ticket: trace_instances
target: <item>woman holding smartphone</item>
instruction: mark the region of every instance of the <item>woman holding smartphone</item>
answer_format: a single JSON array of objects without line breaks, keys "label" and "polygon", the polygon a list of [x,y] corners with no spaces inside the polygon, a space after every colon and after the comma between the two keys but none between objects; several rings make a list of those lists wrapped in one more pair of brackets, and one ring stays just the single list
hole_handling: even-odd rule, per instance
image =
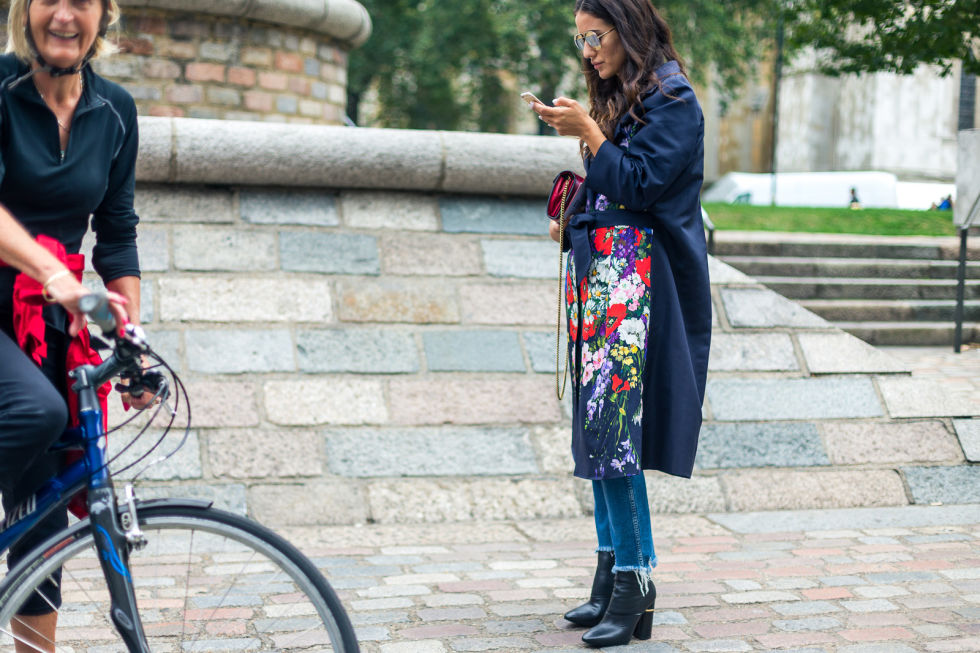
[{"label": "woman holding smartphone", "polygon": [[[650,637],[656,592],[650,576],[656,561],[643,470],[650,469],[684,477],[691,477],[700,427],[711,330],[711,312],[706,248],[699,199],[703,176],[703,115],[666,24],[649,0],[576,0],[574,14],[576,27],[575,44],[581,51],[590,105],[588,111],[572,99],[558,97],[551,108],[536,102],[531,107],[559,134],[579,138],[587,173],[585,211],[569,218],[566,235],[572,249],[566,285],[571,367],[574,371],[572,446],[576,476],[593,481],[598,561],[590,601],[565,614],[567,620],[589,628],[582,640],[598,648]],[[552,221],[550,235],[557,241],[559,225]]]}]

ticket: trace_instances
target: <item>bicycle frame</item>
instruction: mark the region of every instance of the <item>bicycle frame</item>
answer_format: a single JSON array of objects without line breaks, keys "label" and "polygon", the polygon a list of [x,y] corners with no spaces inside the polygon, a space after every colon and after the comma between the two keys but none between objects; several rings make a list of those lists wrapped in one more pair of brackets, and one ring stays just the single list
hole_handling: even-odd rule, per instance
[{"label": "bicycle frame", "polygon": [[[33,529],[41,520],[55,510],[66,505],[73,496],[86,487],[90,525],[111,599],[111,618],[130,653],[148,653],[149,649],[138,614],[133,584],[128,565],[129,552],[134,533],[139,534],[134,503],[130,497],[129,504],[122,511],[118,509],[112,481],[106,461],[102,411],[98,401],[97,388],[127,365],[114,354],[99,366],[83,365],[69,373],[75,381],[72,388],[79,398],[79,427],[67,429],[54,448],[63,449],[82,447],[83,456],[46,483],[32,496],[13,509],[0,526],[0,552],[5,551]],[[123,529],[120,522],[126,522],[130,530]]]}]

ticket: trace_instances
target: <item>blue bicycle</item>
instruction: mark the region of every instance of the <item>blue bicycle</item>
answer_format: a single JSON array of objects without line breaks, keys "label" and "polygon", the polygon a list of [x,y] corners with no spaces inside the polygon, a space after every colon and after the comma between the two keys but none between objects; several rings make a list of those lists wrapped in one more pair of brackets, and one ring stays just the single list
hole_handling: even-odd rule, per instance
[{"label": "blue bicycle", "polygon": [[[190,423],[185,389],[176,374],[148,345],[141,328],[129,324],[119,336],[104,296],[92,294],[83,298],[82,309],[114,344],[112,353],[100,366],[86,365],[72,370],[73,390],[79,397],[79,426],[66,431],[56,447],[80,451],[80,457],[4,518],[0,528],[0,555],[33,529],[39,521],[85,491],[89,516],[38,545],[0,582],[0,653],[72,651],[78,653],[222,651],[359,651],[354,631],[337,595],[313,563],[283,538],[253,521],[212,507],[209,502],[182,499],[138,500],[130,483],[117,498],[109,465],[120,458],[107,456],[97,388],[114,377],[128,379],[131,393],[153,392],[157,414],[170,415],[162,436],[129,467],[146,460],[170,432],[182,398],[187,419],[183,434],[186,439]],[[40,595],[57,613],[57,634],[53,641],[43,637],[18,616],[25,602]],[[45,588],[60,578],[62,606],[53,605]],[[142,356],[158,362],[154,369],[143,370]],[[149,423],[139,434],[148,433]]]}]

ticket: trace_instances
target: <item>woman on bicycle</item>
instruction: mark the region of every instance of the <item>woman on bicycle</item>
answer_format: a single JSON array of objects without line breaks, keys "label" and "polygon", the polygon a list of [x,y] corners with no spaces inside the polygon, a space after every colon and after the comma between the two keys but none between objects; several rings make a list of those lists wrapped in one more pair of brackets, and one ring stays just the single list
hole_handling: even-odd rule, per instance
[{"label": "woman on bicycle", "polygon": [[[585,158],[587,199],[586,212],[571,216],[567,230],[572,249],[566,286],[571,362],[574,374],[572,447],[576,476],[592,480],[599,561],[589,602],[565,614],[567,621],[592,628],[582,636],[587,644],[599,647],[627,644],[633,636],[649,639],[656,593],[650,575],[656,563],[644,473],[648,468],[683,477],[691,477],[701,421],[711,326],[711,311],[706,249],[699,199],[703,175],[703,116],[673,43],[670,29],[649,0],[575,0],[574,13],[590,105],[588,111],[572,99],[558,97],[553,108],[535,102],[533,109],[562,135],[578,137]],[[558,224],[551,222],[551,236],[558,241]]]},{"label": "woman on bicycle", "polygon": [[[0,289],[0,490],[7,514],[56,471],[61,457],[45,452],[67,426],[67,369],[69,356],[79,348],[72,342],[84,323],[76,303],[86,291],[79,282],[83,266],[78,252],[91,215],[96,241],[91,262],[115,300],[117,317],[125,316],[120,307],[125,302],[133,319],[139,318],[140,291],[136,236],[137,216],[133,207],[135,163],[138,149],[136,107],[129,93],[99,76],[88,66],[90,60],[113,49],[105,39],[108,27],[120,16],[116,0],[12,0],[8,18],[8,53],[0,57]],[[43,596],[24,607],[19,635],[46,642],[42,650],[52,650],[59,596],[56,578]],[[48,517],[38,535],[10,551],[7,564],[13,567],[22,551],[68,523],[65,511]]]}]

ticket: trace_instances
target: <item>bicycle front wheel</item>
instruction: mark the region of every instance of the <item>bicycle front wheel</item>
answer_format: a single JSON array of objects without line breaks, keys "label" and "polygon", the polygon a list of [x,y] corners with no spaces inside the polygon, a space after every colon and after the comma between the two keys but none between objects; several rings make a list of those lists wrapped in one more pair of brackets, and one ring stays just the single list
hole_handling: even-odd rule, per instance
[{"label": "bicycle front wheel", "polygon": [[[130,568],[149,649],[153,653],[224,651],[331,651],[347,653],[359,651],[353,629],[338,597],[312,562],[280,536],[250,520],[212,508],[168,504],[138,507],[139,520],[148,545],[130,554]],[[37,588],[61,566],[63,600],[57,616],[57,637],[40,649],[80,653],[117,653],[126,650],[110,620],[110,600],[89,527],[77,526],[39,548],[29,564],[22,564],[0,584],[0,653],[14,653],[14,637],[25,638],[23,620],[17,616],[21,606],[39,592]]]}]

